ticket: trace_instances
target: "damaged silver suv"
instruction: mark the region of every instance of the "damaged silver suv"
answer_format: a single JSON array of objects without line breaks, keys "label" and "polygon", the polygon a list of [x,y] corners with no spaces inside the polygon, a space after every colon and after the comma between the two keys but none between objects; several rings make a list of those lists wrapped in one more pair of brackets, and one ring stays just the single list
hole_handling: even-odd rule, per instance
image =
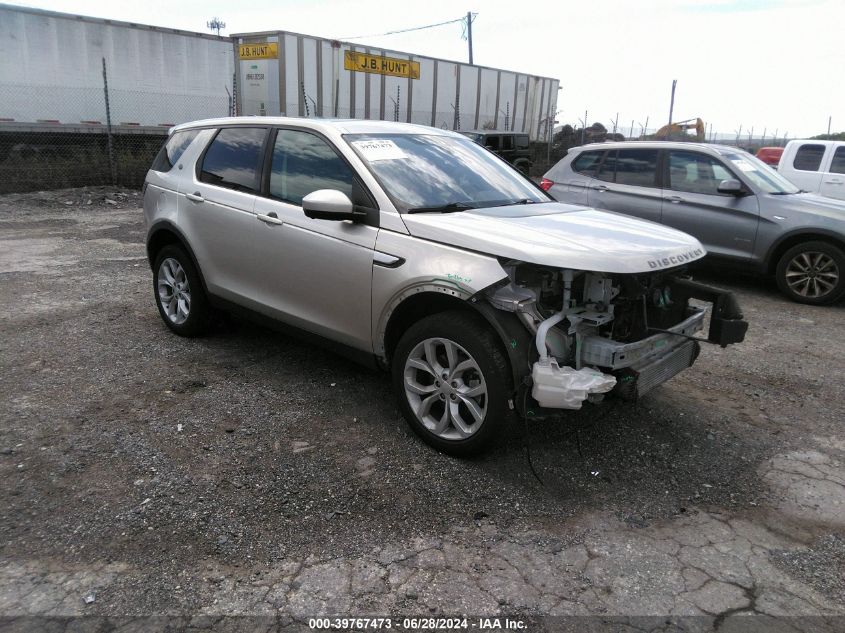
[{"label": "damaged silver suv", "polygon": [[417,435],[444,452],[463,455],[484,449],[511,414],[549,416],[612,396],[634,400],[695,362],[706,312],[695,299],[713,304],[707,340],[723,346],[743,340],[747,326],[732,294],[690,281],[683,266],[706,255],[699,241],[679,231],[626,216],[556,202],[508,164],[460,134],[416,125],[357,120],[339,121],[278,118],[233,118],[201,121],[175,127],[147,175],[143,198],[155,300],[165,325],[181,336],[204,333],[213,310],[243,313],[332,344],[352,357],[390,371],[403,414]]}]

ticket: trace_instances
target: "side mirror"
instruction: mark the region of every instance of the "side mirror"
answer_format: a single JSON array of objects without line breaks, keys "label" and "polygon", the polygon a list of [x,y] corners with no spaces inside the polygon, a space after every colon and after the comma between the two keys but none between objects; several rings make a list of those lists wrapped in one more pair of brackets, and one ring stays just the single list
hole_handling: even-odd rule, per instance
[{"label": "side mirror", "polygon": [[736,196],[744,195],[745,191],[741,182],[735,179],[728,179],[721,181],[717,189],[718,193],[728,194]]},{"label": "side mirror", "polygon": [[313,192],[305,196],[302,201],[303,212],[308,218],[335,221],[342,221],[347,220],[354,221],[367,214],[360,211],[356,211],[352,202],[347,195],[340,191],[329,189],[321,189]]}]

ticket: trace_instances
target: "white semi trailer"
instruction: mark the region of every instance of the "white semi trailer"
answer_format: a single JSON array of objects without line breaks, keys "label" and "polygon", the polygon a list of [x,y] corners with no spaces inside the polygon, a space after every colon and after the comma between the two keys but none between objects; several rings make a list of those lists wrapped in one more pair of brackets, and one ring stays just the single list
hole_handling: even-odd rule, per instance
[{"label": "white semi trailer", "polygon": [[284,31],[233,34],[237,75],[239,115],[275,115],[393,120],[451,129],[492,129],[527,132],[534,141],[546,141],[554,125],[559,85],[557,79],[434,58]]},{"label": "white semi trailer", "polygon": [[86,126],[93,128],[106,122],[103,74],[103,58],[106,66],[112,124],[116,126],[167,126],[195,119],[227,115],[233,86],[234,65],[232,39],[212,35],[0,4],[0,130],[25,124],[29,129],[62,123],[62,128]]},{"label": "white semi trailer", "polygon": [[0,132],[51,131],[94,133],[107,123],[102,59],[106,62],[110,121],[116,132],[161,134],[164,127],[196,119],[225,116],[233,110],[230,99],[235,99],[237,114],[357,118],[395,120],[452,129],[496,129],[528,133],[533,141],[546,141],[554,125],[559,82],[555,79],[281,31],[241,34],[228,37],[0,4]]}]

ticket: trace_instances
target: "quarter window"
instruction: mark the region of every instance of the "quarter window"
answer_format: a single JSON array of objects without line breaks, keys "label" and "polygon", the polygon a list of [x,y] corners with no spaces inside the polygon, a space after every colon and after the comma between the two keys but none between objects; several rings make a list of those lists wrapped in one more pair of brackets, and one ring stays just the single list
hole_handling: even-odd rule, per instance
[{"label": "quarter window", "polygon": [[618,151],[616,162],[616,183],[634,186],[655,187],[658,157],[658,150],[634,149],[624,149]]},{"label": "quarter window", "polygon": [[721,162],[716,159],[700,153],[684,151],[671,151],[669,157],[669,188],[675,191],[704,194],[719,195],[718,188],[721,181],[733,177]]},{"label": "quarter window", "polygon": [[323,189],[340,190],[352,199],[354,176],[352,170],[336,153],[327,142],[315,135],[307,132],[294,130],[278,130],[273,151],[269,188],[271,196],[292,204],[301,205],[303,198],[310,193]]},{"label": "quarter window", "polygon": [[793,162],[793,166],[796,170],[809,171],[818,171],[825,151],[825,146],[816,144],[803,144],[797,151]]},{"label": "quarter window", "polygon": [[199,132],[199,130],[186,130],[173,133],[168,139],[157,156],[152,167],[153,171],[167,172],[174,166]]},{"label": "quarter window", "polygon": [[517,135],[516,138],[516,147],[519,149],[529,149],[529,137],[526,135]]},{"label": "quarter window", "polygon": [[845,146],[841,146],[836,149],[833,157],[830,169],[830,172],[835,173],[845,174]]},{"label": "quarter window", "polygon": [[574,160],[572,164],[572,169],[577,172],[587,176],[594,176],[601,161],[601,158],[604,152],[602,151],[589,151],[583,153]]},{"label": "quarter window", "polygon": [[266,132],[264,128],[233,127],[221,129],[212,142],[204,156],[199,180],[207,183],[243,191],[257,191],[259,187],[261,159]]}]

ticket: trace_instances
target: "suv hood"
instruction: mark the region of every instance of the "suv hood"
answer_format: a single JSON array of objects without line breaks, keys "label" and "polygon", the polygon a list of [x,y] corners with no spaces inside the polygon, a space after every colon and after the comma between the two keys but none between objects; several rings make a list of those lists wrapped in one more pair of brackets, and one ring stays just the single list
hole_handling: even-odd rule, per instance
[{"label": "suv hood", "polygon": [[500,257],[553,267],[612,273],[638,273],[670,268],[700,259],[707,253],[700,242],[688,234],[654,223],[611,212],[560,203],[550,203],[484,208],[452,213],[403,214],[402,218],[412,236]]},{"label": "suv hood", "polygon": [[822,217],[832,220],[845,222],[845,201],[826,197],[811,193],[801,193],[790,195],[777,196],[769,195],[765,201],[761,201],[761,210],[777,214],[789,213],[804,216],[804,220],[813,217]]}]

